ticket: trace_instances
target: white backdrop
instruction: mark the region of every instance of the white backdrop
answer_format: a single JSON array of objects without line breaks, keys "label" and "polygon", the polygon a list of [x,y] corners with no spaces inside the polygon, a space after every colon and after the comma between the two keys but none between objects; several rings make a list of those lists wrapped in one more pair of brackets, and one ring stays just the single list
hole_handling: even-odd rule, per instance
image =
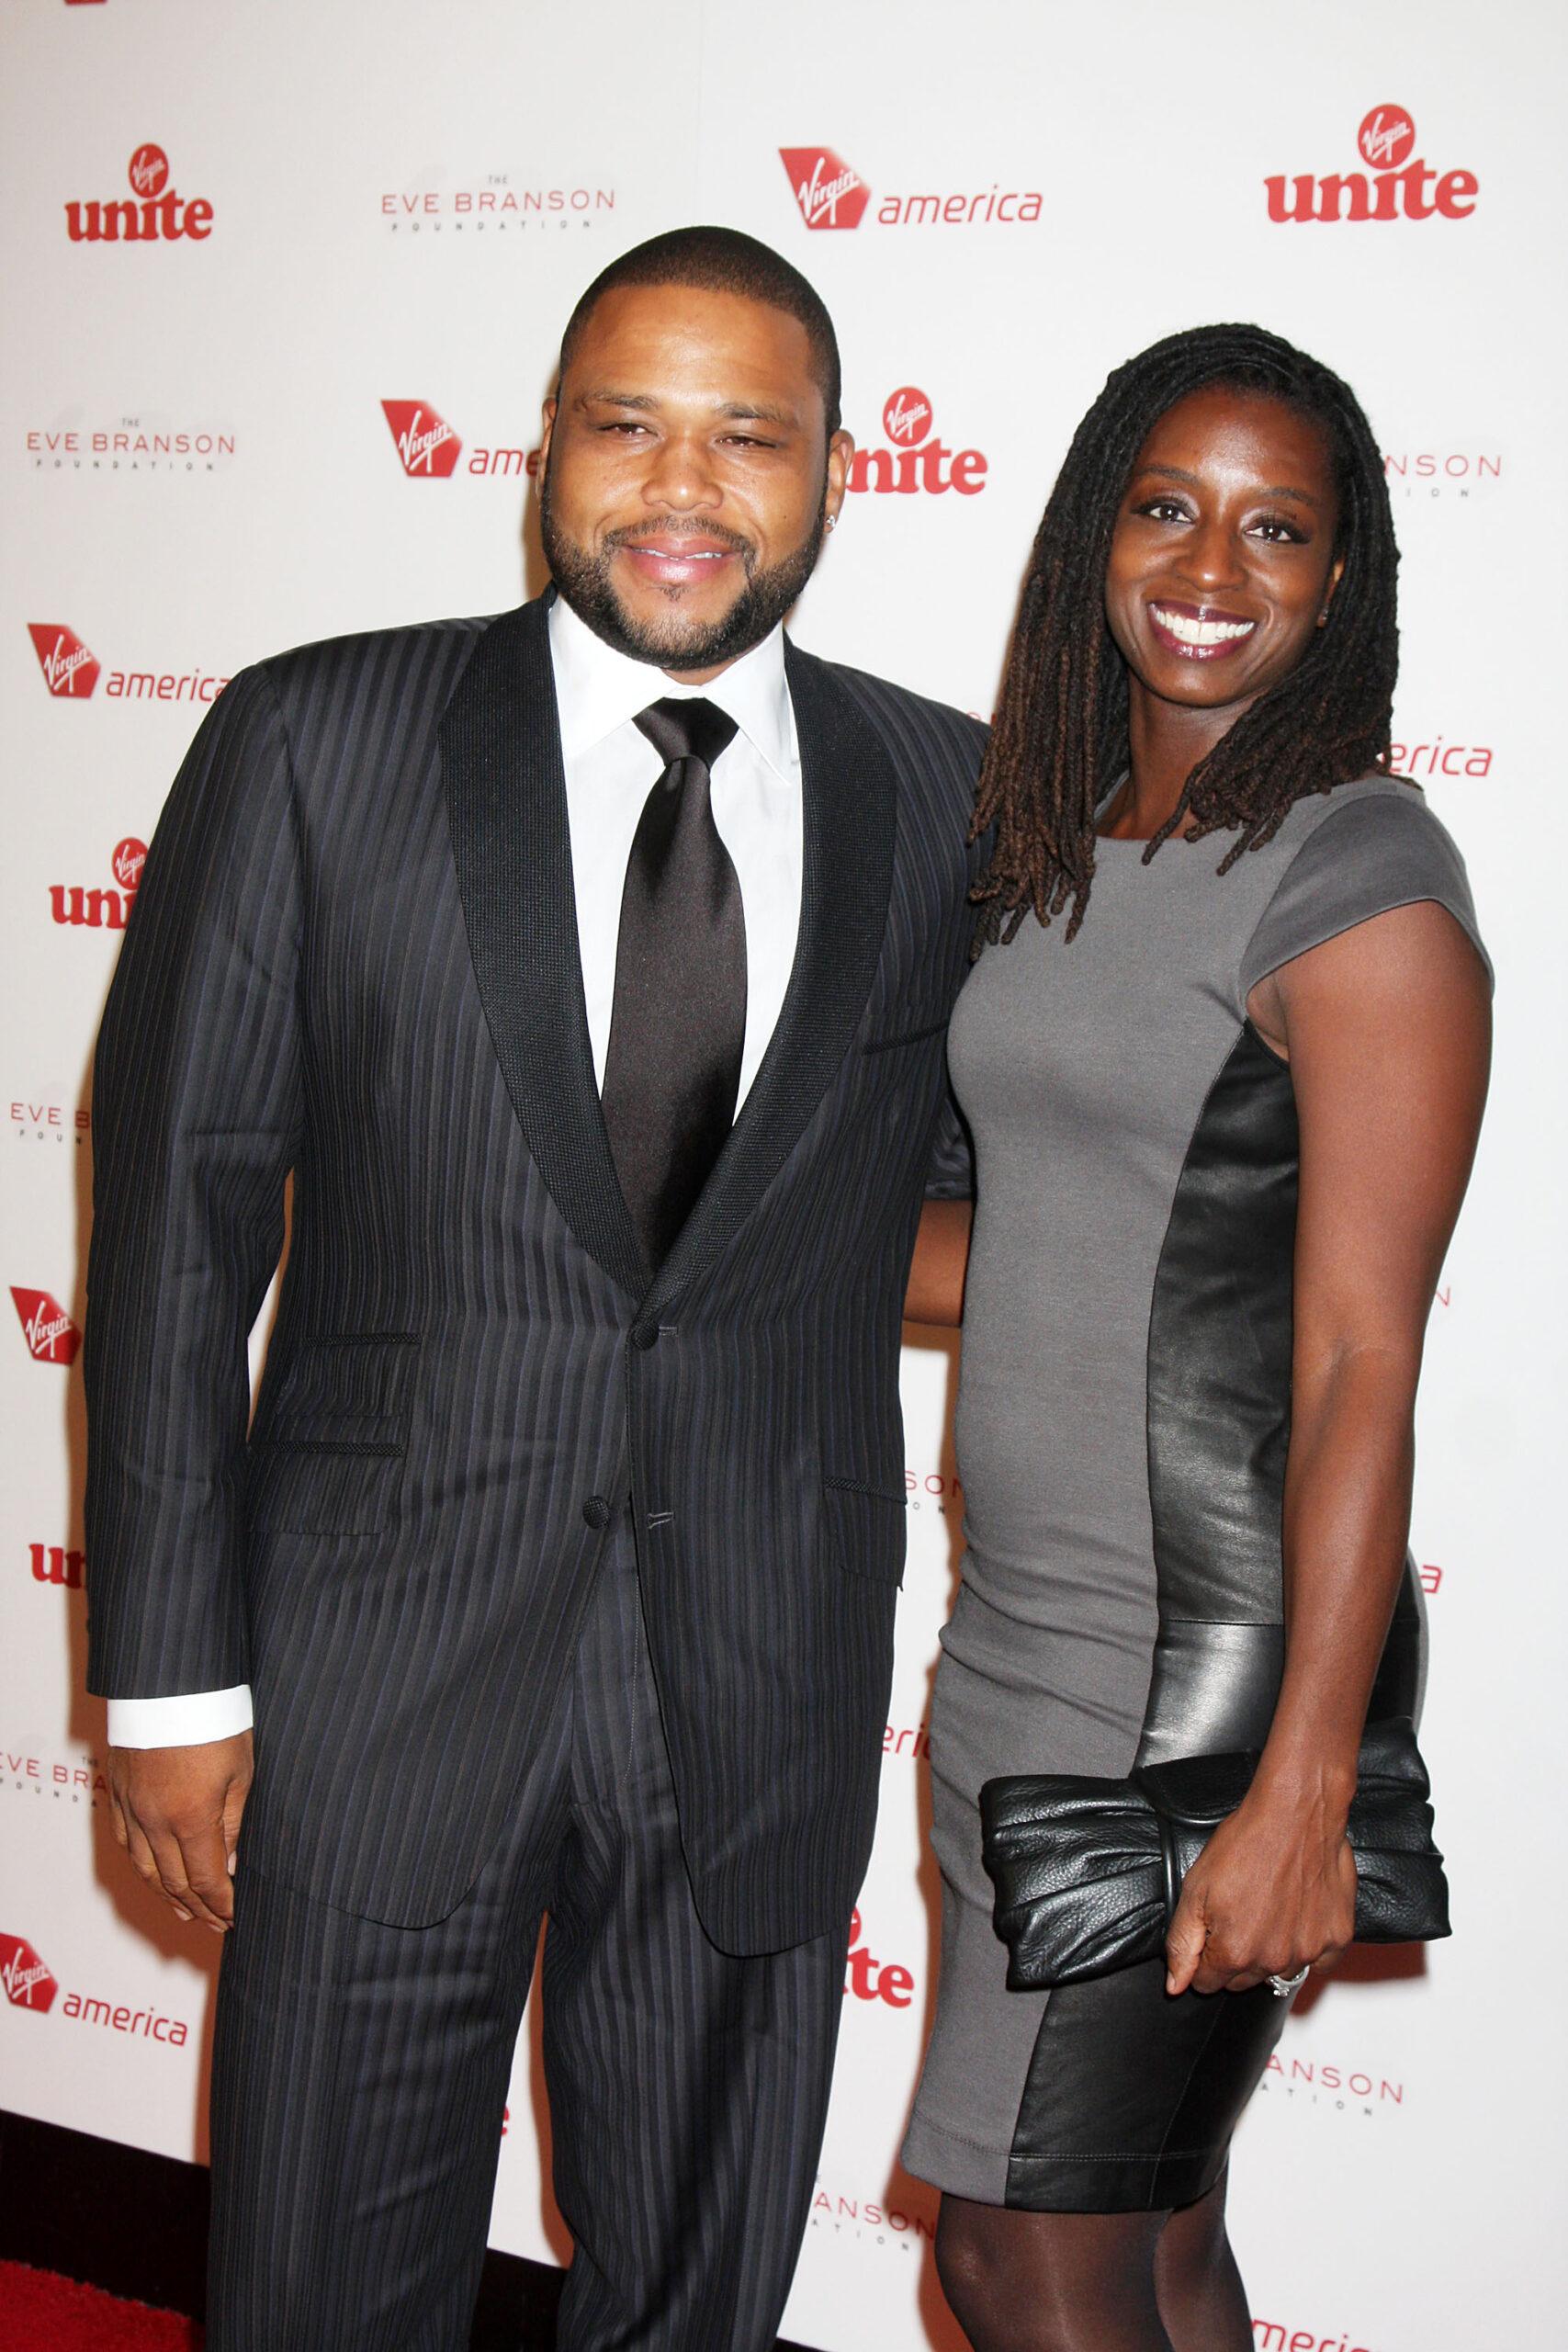
[{"label": "white backdrop", "polygon": [[[1399,741],[1465,851],[1498,970],[1500,1057],[1482,1162],[1431,1323],[1414,1533],[1434,1631],[1426,1734],[1459,1932],[1427,1957],[1360,1963],[1302,2004],[1239,2138],[1232,2204],[1259,2343],[1284,2352],[1435,2352],[1558,2341],[1564,2281],[1553,2165],[1564,2091],[1561,1900],[1542,1882],[1560,1850],[1555,1695],[1565,1633],[1557,1522],[1563,1259],[1551,1206],[1562,1143],[1556,704],[1550,680],[1564,622],[1551,472],[1560,449],[1562,13],[1548,0],[1342,0],[1192,21],[1151,0],[1078,6],[806,0],[761,20],[694,0],[576,10],[500,0],[10,0],[3,441],[13,526],[3,564],[6,1283],[0,1741],[0,2103],[177,2156],[198,2153],[211,1955],[141,1896],[106,1834],[100,1706],[82,1697],[79,1325],[91,1148],[87,1057],[141,851],[201,706],[243,662],[312,636],[515,602],[532,539],[525,467],[560,325],[581,286],[616,251],[672,222],[731,221],[777,244],[826,295],[845,348],[846,420],[874,458],[796,622],[803,643],[987,712],[1023,559],[1067,435],[1111,366],[1164,332],[1211,318],[1252,317],[1304,343],[1352,378],[1385,448],[1405,562]],[[911,1543],[878,1838],[846,1984],[845,2039],[816,2203],[786,2331],[820,2348],[952,2346],[929,2261],[933,2199],[894,2162],[933,1989],[920,1727],[957,1548],[946,1351],[915,1336],[906,1361]],[[565,2244],[541,2186],[542,2092],[525,2036],[503,2149],[493,2242],[557,2256]]]}]

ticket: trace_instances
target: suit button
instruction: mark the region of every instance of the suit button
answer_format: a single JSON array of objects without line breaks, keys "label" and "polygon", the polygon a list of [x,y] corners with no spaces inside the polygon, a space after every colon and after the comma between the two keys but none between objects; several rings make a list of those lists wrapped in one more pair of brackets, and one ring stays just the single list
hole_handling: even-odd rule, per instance
[{"label": "suit button", "polygon": [[582,1518],[592,1529],[602,1530],[609,1525],[612,1516],[612,1510],[608,1501],[600,1495],[592,1495],[586,1499],[582,1507]]},{"label": "suit button", "polygon": [[633,1327],[630,1333],[631,1344],[641,1352],[650,1351],[659,1342],[660,1331],[658,1324],[652,1321],[641,1321]]}]

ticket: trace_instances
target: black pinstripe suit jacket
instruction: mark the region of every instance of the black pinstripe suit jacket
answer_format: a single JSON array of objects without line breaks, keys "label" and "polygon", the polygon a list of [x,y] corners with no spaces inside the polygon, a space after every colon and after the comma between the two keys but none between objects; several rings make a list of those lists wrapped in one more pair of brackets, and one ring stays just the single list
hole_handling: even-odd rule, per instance
[{"label": "black pinstripe suit jacket", "polygon": [[[650,1279],[617,1186],[599,1109],[582,995],[559,741],[543,604],[496,618],[399,629],[299,650],[237,677],[198,734],[156,831],[104,1019],[95,1085],[96,1205],[86,1338],[91,1688],[144,1697],[252,1682],[258,1772],[243,1835],[254,1864],[353,1911],[411,1925],[439,1918],[461,1898],[499,1832],[568,1659],[610,1510],[632,1496],[647,1620],[699,1915],[724,1949],[774,1950],[843,1924],[869,1850],[906,1517],[897,1374],[901,1296],[922,1188],[965,1190],[944,1083],[944,1025],[966,962],[967,823],[983,730],[954,710],[788,650],[803,773],[806,860],[798,955],[774,1038],[709,1183],[671,1256]],[[289,1174],[293,1214],[279,1311],[249,1441],[245,1339],[279,1257]]]}]

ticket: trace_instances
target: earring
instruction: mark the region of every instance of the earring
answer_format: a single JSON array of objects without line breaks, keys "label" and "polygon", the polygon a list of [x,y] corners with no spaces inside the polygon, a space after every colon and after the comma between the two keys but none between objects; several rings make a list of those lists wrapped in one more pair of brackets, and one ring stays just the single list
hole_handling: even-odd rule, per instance
[{"label": "earring", "polygon": [[827,517],[827,527],[829,531],[836,530],[838,519],[837,514]]}]

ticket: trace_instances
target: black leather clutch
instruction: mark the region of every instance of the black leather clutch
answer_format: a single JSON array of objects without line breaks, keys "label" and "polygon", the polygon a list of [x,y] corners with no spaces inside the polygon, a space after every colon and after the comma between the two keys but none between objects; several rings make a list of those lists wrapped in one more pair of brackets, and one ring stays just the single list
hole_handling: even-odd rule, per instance
[{"label": "black leather clutch", "polygon": [[[980,1793],[984,1864],[996,1888],[995,1925],[1009,1951],[1008,1988],[1044,1989],[1101,1975],[1160,1955],[1186,1872],[1217,1826],[1234,1812],[1249,1789],[1259,1757],[1247,1750],[1136,1768],[1125,1780],[1060,1774],[1008,1776],[987,1781]],[[1369,1727],[1360,1747],[1357,1791],[1348,1813],[1348,1837],[1357,1865],[1356,1941],[1381,1942],[1438,1939],[1450,1934],[1447,1883],[1434,1838],[1428,1780],[1409,1718],[1393,1718]]]}]

